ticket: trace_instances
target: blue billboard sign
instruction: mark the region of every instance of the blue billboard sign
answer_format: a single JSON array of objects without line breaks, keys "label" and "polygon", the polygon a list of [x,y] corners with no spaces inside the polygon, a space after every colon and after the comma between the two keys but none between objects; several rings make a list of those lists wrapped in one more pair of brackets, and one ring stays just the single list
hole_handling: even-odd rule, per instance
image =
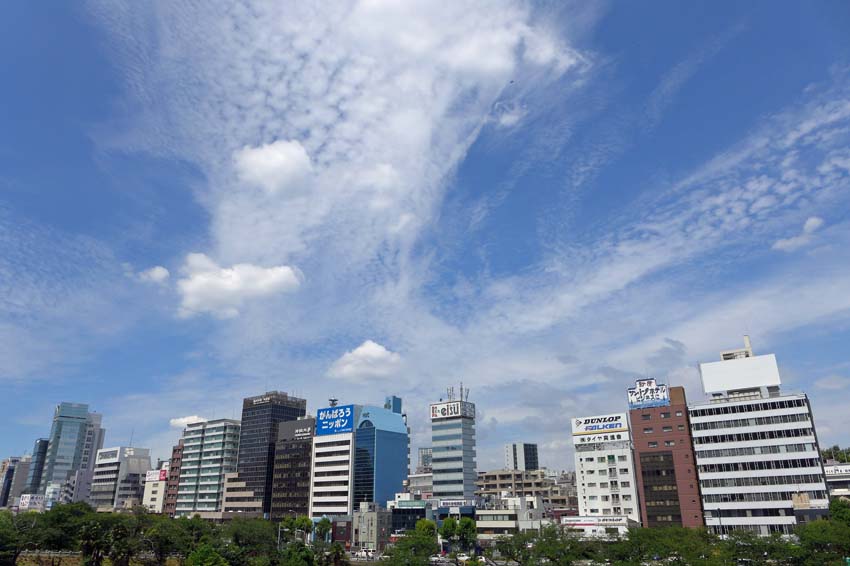
[{"label": "blue billboard sign", "polygon": [[330,407],[318,410],[315,428],[315,435],[317,436],[352,432],[354,427],[354,405],[345,405],[347,406]]},{"label": "blue billboard sign", "polygon": [[636,380],[636,386],[628,389],[628,401],[629,409],[642,409],[666,406],[670,405],[669,393],[667,385],[663,384],[658,384],[655,379]]}]

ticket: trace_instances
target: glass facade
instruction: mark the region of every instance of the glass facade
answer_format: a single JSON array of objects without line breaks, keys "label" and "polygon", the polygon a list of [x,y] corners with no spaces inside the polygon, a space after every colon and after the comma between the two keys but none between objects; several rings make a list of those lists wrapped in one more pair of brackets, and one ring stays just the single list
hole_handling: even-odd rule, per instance
[{"label": "glass facade", "polygon": [[42,477],[48,445],[48,439],[40,438],[35,441],[32,454],[32,460],[26,482],[26,486],[23,493],[30,494],[36,494],[38,492]]},{"label": "glass facade", "polygon": [[271,510],[272,485],[274,466],[275,443],[277,439],[279,423],[293,421],[306,415],[306,400],[290,396],[286,393],[274,391],[259,396],[243,399],[242,424],[239,447],[238,470],[239,480],[245,482],[247,489],[253,491],[255,497],[263,501],[263,513],[268,514]]},{"label": "glass facade", "polygon": [[39,492],[44,493],[48,484],[54,482],[65,482],[79,469],[92,469],[94,461],[93,456],[102,446],[104,431],[100,426],[100,414],[89,413],[89,405],[63,402],[57,406],[44,459],[44,464],[39,484]]},{"label": "glass facade", "polygon": [[315,426],[315,418],[306,418],[297,421],[280,424],[277,442],[275,446],[274,469],[272,484],[271,519],[276,520],[288,516],[303,516],[309,514],[309,499],[311,480],[311,464],[313,433]]}]

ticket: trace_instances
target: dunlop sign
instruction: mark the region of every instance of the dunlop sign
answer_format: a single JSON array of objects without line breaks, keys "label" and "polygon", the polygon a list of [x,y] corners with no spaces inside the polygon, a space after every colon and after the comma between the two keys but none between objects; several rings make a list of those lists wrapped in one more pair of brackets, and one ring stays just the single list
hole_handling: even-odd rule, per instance
[{"label": "dunlop sign", "polygon": [[577,436],[595,434],[621,432],[628,431],[627,415],[623,413],[607,415],[593,417],[575,418],[572,422],[572,432],[573,436]]}]

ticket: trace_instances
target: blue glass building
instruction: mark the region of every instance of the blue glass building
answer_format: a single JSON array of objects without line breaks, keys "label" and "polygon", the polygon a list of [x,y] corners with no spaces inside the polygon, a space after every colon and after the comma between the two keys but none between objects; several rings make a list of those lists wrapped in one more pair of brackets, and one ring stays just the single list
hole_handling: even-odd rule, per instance
[{"label": "blue glass building", "polygon": [[354,475],[353,508],[357,508],[360,502],[374,502],[383,506],[402,490],[403,482],[407,479],[409,467],[409,437],[406,422],[401,413],[401,399],[397,397],[390,397],[386,405],[392,408],[366,406],[361,408],[355,431]]}]

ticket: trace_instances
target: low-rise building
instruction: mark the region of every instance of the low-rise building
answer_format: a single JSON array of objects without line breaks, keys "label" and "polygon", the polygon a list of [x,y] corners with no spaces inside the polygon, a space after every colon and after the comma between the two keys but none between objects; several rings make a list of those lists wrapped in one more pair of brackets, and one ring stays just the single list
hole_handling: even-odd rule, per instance
[{"label": "low-rise building", "polygon": [[831,461],[824,464],[824,471],[826,483],[829,493],[830,498],[841,498],[850,499],[850,463],[840,463]]},{"label": "low-rise building", "polygon": [[383,552],[390,542],[390,538],[393,531],[392,524],[392,511],[383,508],[373,503],[360,503],[359,508],[352,514],[352,532],[351,549],[370,549]]},{"label": "low-rise building", "polygon": [[583,539],[595,539],[612,540],[626,535],[629,529],[639,527],[639,523],[626,516],[563,516],[561,520],[561,526],[565,531],[576,535]]},{"label": "low-rise building", "polygon": [[485,503],[475,508],[475,517],[478,541],[482,546],[493,544],[497,538],[528,531],[538,531],[551,523],[545,516],[543,498],[539,496],[535,497],[507,497]]}]

